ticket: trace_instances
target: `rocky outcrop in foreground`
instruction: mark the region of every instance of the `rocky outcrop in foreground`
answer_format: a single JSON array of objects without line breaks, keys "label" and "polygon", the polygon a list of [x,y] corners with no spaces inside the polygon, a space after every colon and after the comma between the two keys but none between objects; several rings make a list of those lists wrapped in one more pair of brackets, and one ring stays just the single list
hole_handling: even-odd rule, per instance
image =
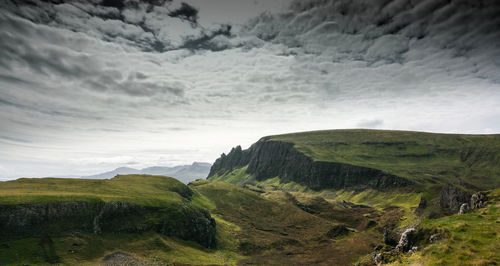
[{"label": "rocky outcrop in foreground", "polygon": [[295,148],[293,143],[271,140],[267,138],[263,138],[246,150],[242,150],[240,146],[233,148],[228,155],[223,154],[213,165],[209,174],[209,178],[215,175],[222,175],[235,169],[248,166],[246,172],[252,175],[258,180],[264,180],[270,178],[279,177],[283,183],[292,181],[309,187],[316,190],[327,188],[341,189],[346,188],[372,188],[380,190],[411,185],[413,182],[405,178],[390,174],[377,169],[370,168],[335,162],[314,161],[309,157]]},{"label": "rocky outcrop in foreground", "polygon": [[91,232],[98,234],[105,232],[121,233],[142,232],[151,230],[169,236],[174,236],[186,240],[191,240],[211,249],[216,246],[216,226],[215,221],[206,210],[194,206],[175,204],[165,207],[144,206],[126,202],[69,202],[37,204],[0,205],[0,238],[6,238],[14,236],[37,236],[48,233],[55,234],[75,230],[79,230]]},{"label": "rocky outcrop in foreground", "polygon": [[461,189],[452,185],[446,184],[442,189],[440,193],[439,201],[441,209],[452,211],[450,212],[462,214],[472,209],[483,208],[486,204],[486,196],[481,192],[477,192],[473,194],[467,191]]}]

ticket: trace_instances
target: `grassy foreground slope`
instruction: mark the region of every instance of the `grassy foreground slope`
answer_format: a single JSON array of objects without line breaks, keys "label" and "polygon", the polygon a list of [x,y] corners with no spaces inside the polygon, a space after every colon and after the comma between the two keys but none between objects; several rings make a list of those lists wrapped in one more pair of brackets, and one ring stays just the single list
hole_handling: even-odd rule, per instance
[{"label": "grassy foreground slope", "polygon": [[[149,265],[162,264],[210,264],[214,265],[233,264],[242,256],[224,244],[231,240],[226,224],[216,222],[216,238],[219,245],[215,248],[207,248],[193,241],[188,241],[172,236],[168,236],[152,229],[110,232],[106,231],[96,234],[85,227],[72,227],[68,230],[68,222],[78,225],[78,221],[69,217],[53,219],[50,225],[36,225],[40,230],[32,233],[7,235],[7,237],[0,237],[0,265],[46,265],[50,263],[59,263],[65,265],[96,265],[108,263],[112,265],[131,264]],[[121,223],[140,222],[143,218],[145,224],[159,218],[169,220],[180,219],[182,224],[182,217],[177,217],[185,209],[189,213],[198,212],[195,205],[206,200],[187,186],[173,178],[162,176],[136,175],[121,175],[109,180],[98,180],[47,178],[24,178],[12,181],[0,182],[0,210],[4,211],[17,206],[35,206],[39,205],[56,206],[61,203],[80,202],[94,203],[111,202],[128,202],[149,208],[141,211],[147,216],[134,216],[135,209],[129,214],[118,214],[118,217],[112,218],[118,228]],[[80,224],[88,223],[86,217]],[[4,214],[0,213],[0,223]],[[125,256],[125,260],[115,260]],[[200,218],[193,214],[194,219]]]},{"label": "grassy foreground slope", "polygon": [[490,204],[483,208],[461,215],[458,214],[437,219],[427,219],[422,221],[420,228],[425,231],[429,231],[438,232],[439,239],[430,244],[427,237],[421,243],[423,246],[420,251],[413,254],[406,254],[397,258],[392,264],[397,265],[498,265],[500,262],[500,189],[496,189],[488,194]]},{"label": "grassy foreground slope", "polygon": [[459,178],[479,187],[495,188],[500,186],[500,135],[479,135],[445,134],[403,131],[352,129],[353,130],[328,130],[269,136],[270,140],[289,142],[294,143],[294,147],[316,161],[337,162],[378,169],[392,174],[426,183],[454,182]]}]

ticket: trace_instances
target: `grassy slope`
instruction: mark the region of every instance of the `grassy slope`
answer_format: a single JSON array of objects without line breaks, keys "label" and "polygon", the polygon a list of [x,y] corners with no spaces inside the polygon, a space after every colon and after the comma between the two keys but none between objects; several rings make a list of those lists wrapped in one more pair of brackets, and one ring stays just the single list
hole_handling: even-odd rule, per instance
[{"label": "grassy slope", "polygon": [[120,175],[114,178],[106,180],[78,179],[48,178],[23,178],[12,181],[0,182],[0,204],[42,203],[47,202],[80,201],[123,201],[152,206],[160,206],[174,202],[181,203],[184,199],[176,192],[188,189],[184,184],[173,178],[161,176],[135,175]]},{"label": "grassy slope", "polygon": [[500,135],[468,135],[442,134],[402,131],[372,130],[354,129],[356,130],[328,130],[271,136],[270,139],[294,143],[297,149],[317,161],[339,162],[378,169],[425,183],[446,182],[454,181],[458,177],[463,178],[468,182],[480,187],[486,186],[492,188],[500,186]]},{"label": "grassy slope", "polygon": [[[197,181],[190,186],[202,200],[196,200],[204,207],[209,207],[213,216],[231,227],[226,241],[234,246],[238,247],[238,251],[247,256],[239,262],[261,265],[268,264],[311,264],[324,263],[332,265],[344,265],[355,261],[360,257],[372,250],[374,245],[380,238],[380,233],[370,230],[365,230],[359,233],[351,234],[344,238],[338,239],[330,239],[324,236],[339,220],[354,221],[354,219],[348,219],[349,215],[355,216],[359,219],[363,219],[363,214],[359,214],[357,210],[345,209],[341,211],[326,206],[327,211],[323,213],[323,217],[305,212],[287,200],[278,200],[276,196],[263,197],[257,193],[228,183],[220,182]],[[378,217],[373,209],[363,209],[367,217],[373,215]]]},{"label": "grassy slope", "polygon": [[[173,178],[161,176],[135,175],[121,175],[109,180],[64,179],[60,178],[24,178],[13,181],[0,182],[0,204],[46,203],[50,202],[79,201],[123,201],[152,206],[167,206],[173,203],[182,204],[208,205],[209,210],[210,201],[196,193],[190,201],[176,192],[190,189],[185,185]],[[195,243],[165,236],[152,232],[137,234],[128,233],[95,235],[83,232],[71,232],[56,236],[52,236],[54,247],[60,263],[74,265],[96,265],[105,255],[117,251],[123,251],[131,254],[141,261],[151,263],[155,260],[168,263],[209,264],[233,264],[242,256],[233,251],[235,246],[232,234],[232,226],[215,217],[217,222],[217,237],[219,244],[218,250],[209,250]],[[32,265],[45,264],[44,253],[38,237],[4,241],[0,239],[0,264],[10,264],[17,265],[28,264]]]},{"label": "grassy slope", "polygon": [[472,211],[463,215],[454,215],[433,220],[423,220],[421,227],[431,230],[444,231],[444,239],[435,242],[424,247],[421,251],[411,255],[405,255],[393,264],[432,265],[498,265],[500,262],[500,188],[489,194],[489,200],[490,204],[484,208]]},{"label": "grassy slope", "polygon": [[[55,252],[59,258],[59,263],[63,265],[98,265],[101,260],[105,255],[118,251],[128,253],[134,256],[139,261],[147,263],[143,265],[154,265],[154,262],[171,263],[179,263],[200,265],[209,264],[215,265],[234,264],[237,259],[242,258],[238,254],[229,252],[225,249],[211,250],[202,247],[194,243],[174,238],[170,238],[154,232],[146,232],[141,234],[125,233],[127,234],[109,234],[97,235],[86,233],[73,233],[52,238],[54,244]],[[0,260],[2,265],[21,265],[25,264],[34,265],[48,265],[44,258],[44,253],[41,247],[39,238],[25,238],[5,243],[0,241]]]},{"label": "grassy slope", "polygon": [[239,185],[243,182],[251,178],[251,175],[246,173],[247,167],[249,166],[246,166],[241,168],[235,169],[232,171],[219,176],[219,175],[216,174],[210,177],[210,181],[221,181],[232,184]]}]

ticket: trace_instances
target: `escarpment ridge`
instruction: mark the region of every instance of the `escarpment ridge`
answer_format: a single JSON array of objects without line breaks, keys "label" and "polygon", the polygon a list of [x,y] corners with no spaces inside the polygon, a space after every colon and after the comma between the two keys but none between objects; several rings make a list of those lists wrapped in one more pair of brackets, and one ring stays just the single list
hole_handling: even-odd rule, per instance
[{"label": "escarpment ridge", "polygon": [[359,189],[370,188],[380,190],[401,187],[416,186],[420,187],[433,186],[441,186],[458,180],[474,185],[479,188],[490,189],[500,186],[500,135],[468,135],[428,133],[422,132],[354,129],[356,130],[331,130],[307,132],[264,137],[244,151],[240,146],[233,148],[230,153],[223,155],[213,163],[208,179],[224,179],[231,176],[234,180],[235,175],[246,175],[242,180],[251,177],[258,181],[278,177],[281,183],[295,182],[315,190],[326,189]]}]

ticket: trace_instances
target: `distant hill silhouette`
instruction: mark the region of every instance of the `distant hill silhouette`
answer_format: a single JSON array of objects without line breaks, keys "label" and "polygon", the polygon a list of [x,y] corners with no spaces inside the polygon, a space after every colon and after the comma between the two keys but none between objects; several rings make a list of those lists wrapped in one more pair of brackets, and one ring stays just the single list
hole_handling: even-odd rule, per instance
[{"label": "distant hill silhouette", "polygon": [[137,174],[156,175],[160,175],[173,177],[186,184],[194,180],[202,178],[203,179],[207,177],[210,169],[211,165],[210,163],[199,162],[195,162],[190,165],[183,165],[171,167],[157,166],[150,167],[142,169],[138,169],[127,167],[120,167],[115,169],[111,171],[89,176],[83,176],[80,178],[93,179],[107,179],[112,178],[117,175]]}]

